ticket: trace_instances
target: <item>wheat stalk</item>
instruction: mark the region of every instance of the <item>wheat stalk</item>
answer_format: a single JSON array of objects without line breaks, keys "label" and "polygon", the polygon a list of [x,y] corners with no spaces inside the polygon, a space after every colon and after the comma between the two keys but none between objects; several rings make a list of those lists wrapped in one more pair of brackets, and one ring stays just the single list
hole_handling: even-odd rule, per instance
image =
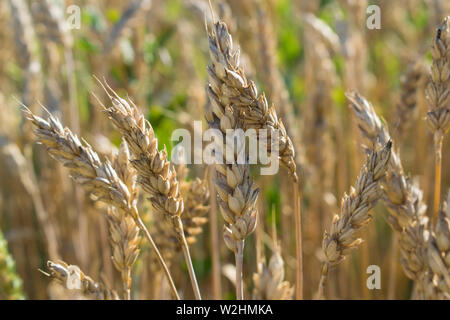
[{"label": "wheat stalk", "polygon": [[450,77],[450,24],[449,17],[445,17],[443,24],[438,28],[431,52],[433,60],[430,73],[431,77],[429,86],[427,87],[426,94],[427,100],[429,104],[429,110],[427,114],[427,122],[430,129],[433,134],[434,140],[435,162],[435,178],[434,201],[434,221],[437,222],[440,200],[441,177],[442,163],[442,146],[444,136],[450,127],[450,109],[449,105]]},{"label": "wheat stalk", "polygon": [[[415,281],[420,288],[426,267],[426,260],[425,256],[426,244],[426,235],[428,227],[428,220],[425,214],[426,206],[422,201],[422,192],[416,184],[414,184],[404,172],[398,151],[393,150],[390,159],[387,176],[383,184],[384,195],[382,199],[389,211],[390,215],[388,221],[395,233],[397,234],[401,252],[401,263],[404,271],[407,276]],[[347,94],[355,113],[360,130],[367,140],[369,144],[379,147],[391,139],[388,130],[382,123],[369,102],[355,92],[352,92]]]},{"label": "wheat stalk", "polygon": [[82,294],[100,300],[119,300],[118,296],[115,291],[108,288],[102,283],[96,282],[90,277],[84,274],[78,266],[74,265],[69,265],[63,261],[56,263],[48,260],[47,265],[50,273],[40,271],[52,279],[59,282],[66,288],[70,290],[80,290]]},{"label": "wheat stalk", "polygon": [[87,143],[83,145],[78,138],[67,128],[63,128],[58,119],[50,115],[47,121],[33,114],[29,109],[25,109],[24,111],[28,118],[33,124],[35,128],[35,134],[39,142],[45,145],[51,156],[60,162],[69,169],[72,178],[89,192],[93,194],[97,199],[113,206],[118,210],[122,210],[124,214],[132,217],[137,225],[144,234],[159,258],[159,261],[169,281],[173,295],[177,298],[179,298],[174,284],[166,265],[153,241],[151,236],[142,221],[133,198],[125,183],[121,180],[109,162],[101,162],[98,156]]},{"label": "wheat stalk", "polygon": [[349,251],[361,244],[362,239],[356,237],[356,233],[369,223],[371,219],[369,212],[374,206],[380,196],[379,187],[380,180],[384,177],[389,159],[391,155],[391,143],[390,141],[379,151],[372,150],[368,156],[366,161],[355,183],[355,187],[351,187],[349,195],[344,194],[341,204],[341,214],[334,216],[329,233],[325,230],[322,247],[325,256],[325,260],[323,264],[318,296],[323,297],[327,277],[329,268],[333,267],[340,263],[348,255]]},{"label": "wheat stalk", "polygon": [[158,142],[151,125],[144,117],[131,100],[127,101],[121,98],[106,84],[103,87],[111,100],[111,106],[104,110],[127,142],[134,159],[131,162],[136,170],[138,175],[138,182],[147,193],[150,194],[152,203],[155,210],[164,215],[171,221],[172,227],[183,250],[188,267],[190,278],[196,299],[201,299],[201,296],[191,259],[188,245],[184,233],[181,216],[184,210],[184,203],[180,192],[180,188],[176,173],[170,166],[170,162],[167,158],[167,150],[158,151]]}]

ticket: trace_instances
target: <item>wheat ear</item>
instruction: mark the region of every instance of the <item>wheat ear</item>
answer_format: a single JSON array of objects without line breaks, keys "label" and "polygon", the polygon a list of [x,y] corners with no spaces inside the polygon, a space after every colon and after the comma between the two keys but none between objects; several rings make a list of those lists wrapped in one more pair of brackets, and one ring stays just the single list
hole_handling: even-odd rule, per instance
[{"label": "wheat ear", "polygon": [[184,210],[184,203],[180,192],[180,188],[176,173],[171,167],[168,159],[166,150],[158,151],[158,141],[150,124],[132,101],[127,101],[121,98],[106,84],[103,87],[111,100],[111,106],[105,109],[105,111],[128,144],[133,158],[131,162],[136,170],[138,175],[138,182],[142,187],[150,196],[151,201],[156,211],[166,216],[171,221],[173,230],[176,232],[177,238],[184,253],[193,289],[196,299],[201,299],[201,296],[191,259],[188,245],[184,234],[183,225],[181,217]]},{"label": "wheat ear", "polygon": [[227,131],[242,128],[242,124],[233,108],[233,104],[227,94],[229,88],[226,84],[232,81],[232,73],[229,64],[238,64],[239,53],[231,47],[231,38],[224,23],[217,22],[208,34],[210,53],[212,63],[208,68],[209,82],[208,93],[211,109],[206,111],[206,118],[210,127],[219,130],[223,133],[223,141],[217,142],[222,144],[223,158],[216,166],[216,190],[218,195],[217,200],[221,213],[225,221],[224,232],[224,239],[227,247],[235,253],[236,265],[236,291],[237,299],[243,300],[242,274],[243,254],[245,239],[255,230],[257,219],[256,201],[259,193],[249,175],[249,163],[237,164],[235,150],[227,149],[225,136]]},{"label": "wheat ear", "polygon": [[450,89],[450,24],[449,17],[445,17],[443,24],[437,30],[437,34],[434,40],[433,46],[431,51],[433,60],[430,73],[431,79],[430,83],[426,91],[426,95],[429,105],[429,111],[427,114],[427,122],[430,129],[433,134],[434,139],[435,161],[435,178],[434,201],[434,221],[437,222],[440,200],[441,177],[442,163],[442,146],[444,136],[450,127],[450,110],[449,103],[450,99],[449,95]]},{"label": "wheat ear", "polygon": [[[139,233],[139,229],[131,215],[127,215],[125,211],[116,209],[115,207],[108,208],[107,218],[109,226],[109,236],[113,252],[112,260],[116,269],[120,272],[126,300],[131,299],[131,285],[132,281],[131,272],[133,266],[139,254],[139,244],[140,240]],[[129,161],[130,157],[127,143],[122,141],[117,155],[114,157],[112,165],[116,172],[119,178],[126,186],[130,195],[130,203],[136,206],[138,198],[138,192],[136,184],[136,173]]]},{"label": "wheat ear", "polygon": [[66,288],[70,290],[80,290],[82,294],[100,300],[119,300],[117,293],[115,291],[108,288],[102,283],[96,282],[90,277],[84,274],[78,266],[74,265],[69,265],[61,260],[57,263],[48,260],[47,265],[50,273],[42,272],[50,278],[59,282]]},{"label": "wheat ear", "polygon": [[[425,259],[426,245],[425,234],[428,233],[428,219],[425,214],[426,206],[422,200],[422,192],[416,184],[414,184],[404,172],[399,154],[393,149],[388,167],[386,178],[383,183],[384,195],[382,199],[390,214],[387,220],[397,235],[400,244],[401,262],[405,274],[411,279],[415,281],[420,292],[423,277],[426,270],[426,257]],[[369,145],[381,146],[388,142],[391,138],[387,129],[382,123],[372,106],[366,99],[355,92],[346,94],[354,111],[359,128]]]},{"label": "wheat ear", "polygon": [[134,220],[136,224],[144,234],[156,253],[168,279],[173,294],[175,298],[179,299],[175,286],[165,263],[150,234],[141,219],[136,206],[125,183],[119,177],[109,162],[102,163],[98,156],[87,143],[83,145],[78,138],[67,128],[63,128],[58,119],[49,114],[48,121],[34,115],[30,110],[26,109],[24,111],[28,118],[33,124],[35,128],[35,134],[39,142],[45,145],[51,156],[68,168],[73,179],[84,187],[89,192],[93,194],[97,199],[113,206],[118,210],[122,210],[126,215],[130,215]]},{"label": "wheat ear", "polygon": [[355,187],[351,187],[349,195],[345,194],[342,199],[340,216],[335,215],[329,232],[325,231],[322,246],[325,257],[323,265],[318,294],[319,298],[324,297],[324,291],[329,268],[335,266],[344,260],[349,251],[357,247],[363,240],[356,237],[356,233],[369,223],[371,219],[369,212],[374,206],[380,196],[379,187],[380,180],[384,177],[389,159],[391,154],[391,143],[390,141],[379,151],[372,150],[368,156],[366,161],[355,183]]}]

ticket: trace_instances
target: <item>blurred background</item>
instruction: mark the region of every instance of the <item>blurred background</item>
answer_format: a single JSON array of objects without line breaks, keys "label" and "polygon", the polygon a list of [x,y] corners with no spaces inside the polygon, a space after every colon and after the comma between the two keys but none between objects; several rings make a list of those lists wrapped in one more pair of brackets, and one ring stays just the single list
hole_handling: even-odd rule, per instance
[{"label": "blurred background", "polygon": [[[60,259],[79,266],[86,274],[115,288],[120,288],[120,276],[112,264],[105,213],[107,208],[94,201],[68,177],[68,171],[51,158],[43,147],[35,144],[31,128],[21,113],[21,102],[38,115],[44,115],[41,103],[65,125],[88,141],[99,154],[107,156],[119,146],[121,137],[106,118],[92,92],[102,100],[107,98],[93,76],[104,79],[123,97],[129,95],[150,121],[162,146],[166,145],[169,155],[174,145],[170,138],[174,129],[181,128],[193,130],[193,120],[203,120],[204,109],[208,102],[205,92],[209,59],[205,21],[211,22],[209,3],[203,0],[95,0],[2,0],[0,7],[0,298],[62,299],[75,297],[38,271],[45,270],[47,259]],[[427,108],[424,89],[428,81],[431,43],[443,17],[450,13],[450,2],[445,0],[339,0],[210,0],[216,16],[226,22],[235,44],[241,48],[241,66],[274,105],[294,142],[302,191],[305,297],[312,298],[317,289],[321,259],[321,242],[324,230],[328,229],[333,215],[339,212],[340,200],[354,182],[364,160],[361,138],[345,96],[347,90],[356,89],[370,101],[389,127],[401,155],[405,171],[421,185],[428,208],[432,208],[434,159],[432,138],[424,120]],[[328,297],[338,299],[410,299],[413,290],[412,283],[401,270],[398,250],[386,219],[387,209],[379,203],[373,212],[374,220],[362,236],[366,242],[329,276]],[[295,284],[295,244],[291,201],[287,175],[283,172],[277,176],[263,176],[256,179],[262,193],[259,200],[260,224],[259,232],[268,258],[273,248],[274,226],[282,249],[286,280]],[[234,299],[233,274],[234,257],[222,241],[222,218],[218,216],[216,225],[205,224],[190,249],[204,298]],[[147,243],[142,240],[140,254],[133,273],[133,299],[171,298],[167,285],[159,283],[162,274]],[[176,253],[171,258],[171,271],[183,297],[193,298],[182,254]],[[254,236],[246,244],[244,273],[246,292],[252,292],[252,274],[256,271],[256,254]],[[211,233],[214,228],[219,229],[220,288],[213,287]],[[367,290],[368,265],[381,266],[381,290]],[[443,159],[442,190],[446,193],[450,185],[449,142],[446,138]],[[142,193],[138,204],[150,231],[157,230],[150,205]],[[380,7],[380,29],[368,29],[367,20],[374,12],[366,13],[370,4]],[[205,176],[205,166],[191,164],[186,180]]]}]

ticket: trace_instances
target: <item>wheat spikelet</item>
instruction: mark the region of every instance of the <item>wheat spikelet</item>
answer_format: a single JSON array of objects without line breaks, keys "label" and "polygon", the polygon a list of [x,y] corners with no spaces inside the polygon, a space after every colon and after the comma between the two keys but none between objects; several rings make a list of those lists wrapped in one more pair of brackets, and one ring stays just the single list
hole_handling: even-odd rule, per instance
[{"label": "wheat spikelet", "polygon": [[115,291],[108,288],[102,283],[95,282],[92,278],[83,273],[77,265],[69,265],[63,261],[59,261],[59,264],[48,260],[47,265],[50,273],[44,273],[52,279],[58,281],[65,287],[70,290],[80,290],[81,293],[87,297],[91,297],[97,300],[119,300],[118,296]]},{"label": "wheat spikelet", "polygon": [[181,216],[184,210],[184,202],[180,192],[180,186],[176,175],[176,171],[172,168],[168,159],[166,148],[162,151],[158,151],[158,141],[151,125],[144,117],[137,107],[131,100],[127,101],[119,97],[108,85],[103,87],[111,100],[111,106],[105,109],[105,111],[128,144],[133,158],[131,162],[136,170],[138,175],[138,182],[145,191],[150,195],[150,199],[154,208],[157,212],[166,216],[170,221],[185,255],[195,295],[197,299],[201,298],[191,260],[189,250],[184,233]]},{"label": "wheat spikelet", "polygon": [[20,300],[25,299],[22,287],[22,281],[16,272],[15,267],[15,262],[13,258],[9,252],[7,242],[0,229],[0,298],[8,300]]},{"label": "wheat spikelet", "polygon": [[366,162],[361,170],[354,187],[350,188],[350,195],[345,194],[342,199],[340,216],[335,215],[329,232],[325,231],[322,246],[325,257],[319,288],[319,297],[322,297],[326,279],[329,268],[338,265],[348,255],[349,251],[357,247],[363,240],[356,237],[356,233],[369,223],[371,219],[369,212],[374,206],[380,196],[379,187],[380,180],[384,177],[391,154],[391,143],[390,141],[378,152],[372,150],[368,156]]},{"label": "wheat spikelet", "polygon": [[[414,184],[404,172],[398,152],[394,150],[391,155],[386,178],[383,184],[384,195],[382,199],[389,211],[390,215],[388,221],[395,233],[397,234],[401,252],[401,264],[406,275],[420,285],[426,268],[425,259],[426,238],[428,226],[428,220],[425,214],[426,206],[422,201],[422,192],[416,184]],[[347,94],[355,113],[359,127],[364,136],[371,145],[380,146],[391,140],[388,130],[382,123],[369,102],[355,92]]]}]

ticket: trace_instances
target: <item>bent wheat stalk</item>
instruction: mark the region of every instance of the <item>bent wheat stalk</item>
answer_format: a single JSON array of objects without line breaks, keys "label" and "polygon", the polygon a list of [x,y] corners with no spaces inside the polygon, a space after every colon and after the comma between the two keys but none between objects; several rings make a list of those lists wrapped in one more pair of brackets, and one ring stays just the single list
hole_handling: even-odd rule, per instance
[{"label": "bent wheat stalk", "polygon": [[384,177],[389,159],[391,154],[391,142],[389,141],[382,150],[378,151],[372,150],[368,156],[366,162],[361,170],[354,187],[351,187],[349,195],[344,194],[341,204],[341,216],[335,215],[329,233],[325,230],[322,247],[325,256],[319,286],[318,297],[323,299],[326,282],[329,269],[337,265],[344,260],[349,251],[361,244],[362,239],[356,237],[356,233],[369,223],[371,219],[369,212],[375,205],[380,196],[379,187],[380,180]]},{"label": "bent wheat stalk", "polygon": [[121,98],[105,83],[104,89],[111,101],[111,106],[105,109],[105,111],[128,144],[134,159],[131,162],[136,170],[138,175],[138,182],[149,195],[154,208],[158,212],[165,215],[171,221],[173,230],[176,232],[177,238],[183,251],[188,268],[191,282],[196,299],[200,300],[201,296],[191,259],[188,244],[184,232],[181,216],[184,210],[184,204],[183,199],[180,193],[180,188],[176,173],[170,166],[166,150],[158,151],[158,141],[151,125],[144,117],[137,107],[131,100],[127,101]]},{"label": "bent wheat stalk", "polygon": [[27,117],[35,127],[35,134],[39,142],[45,145],[50,155],[69,169],[72,178],[89,192],[93,194],[98,200],[114,206],[118,210],[122,210],[124,214],[132,217],[139,228],[144,234],[154,250],[165,273],[169,282],[171,290],[175,298],[179,299],[177,291],[169,271],[150,234],[141,219],[134,200],[127,186],[120,178],[109,162],[101,162],[98,156],[87,143],[83,145],[78,138],[67,128],[63,128],[58,119],[49,114],[48,121],[33,114],[28,108],[24,110]]}]

